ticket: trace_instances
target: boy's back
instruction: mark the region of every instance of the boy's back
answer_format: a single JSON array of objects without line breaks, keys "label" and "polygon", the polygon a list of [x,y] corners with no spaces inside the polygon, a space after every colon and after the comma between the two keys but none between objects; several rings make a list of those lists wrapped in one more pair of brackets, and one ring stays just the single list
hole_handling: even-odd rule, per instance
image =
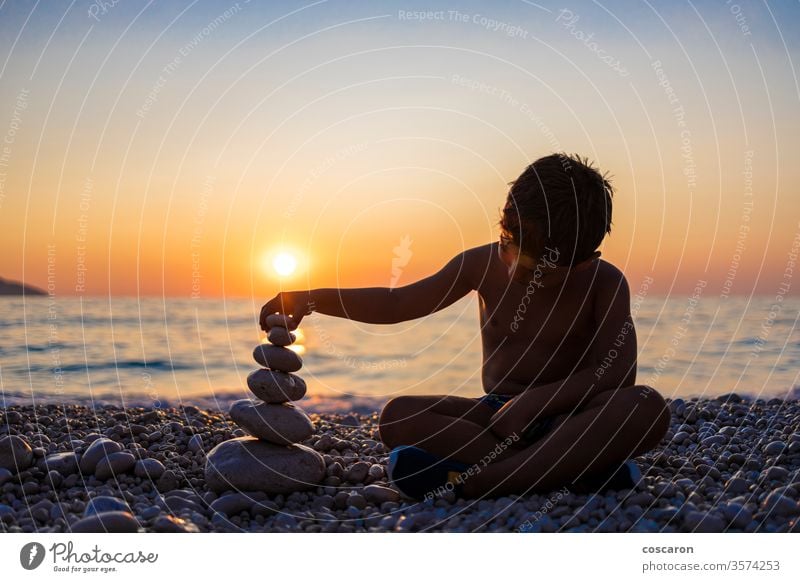
[{"label": "boy's back", "polygon": [[515,281],[509,275],[507,266],[500,257],[498,242],[468,250],[472,260],[465,260],[465,267],[471,269],[479,299],[479,309],[483,351],[482,378],[484,391],[488,393],[516,394],[522,391],[517,385],[554,383],[593,363],[595,359],[592,348],[602,319],[608,316],[607,305],[599,305],[600,289],[611,290],[621,293],[620,287],[625,284],[624,276],[615,266],[601,259],[595,258],[573,268],[563,275],[555,275],[548,267],[536,273],[535,266],[526,282]]},{"label": "boy's back", "polygon": [[[587,475],[630,488],[635,472],[625,460],[655,446],[667,431],[670,415],[662,397],[650,387],[636,385],[637,351],[628,284],[620,270],[599,258],[598,248],[611,229],[612,189],[608,181],[580,157],[556,154],[534,161],[513,184],[500,219],[500,241],[466,250],[454,257],[437,273],[402,288],[324,289],[281,293],[262,307],[261,324],[265,330],[267,317],[277,311],[294,316],[297,322],[312,311],[372,323],[392,323],[423,317],[448,306],[474,290],[478,292],[483,353],[482,380],[484,396],[477,398],[443,395],[394,397],[383,409],[379,428],[383,442],[393,448],[389,472],[395,484],[412,497],[423,497],[441,486],[457,486],[464,496],[499,495],[574,484]],[[466,470],[470,480],[458,482]]]}]

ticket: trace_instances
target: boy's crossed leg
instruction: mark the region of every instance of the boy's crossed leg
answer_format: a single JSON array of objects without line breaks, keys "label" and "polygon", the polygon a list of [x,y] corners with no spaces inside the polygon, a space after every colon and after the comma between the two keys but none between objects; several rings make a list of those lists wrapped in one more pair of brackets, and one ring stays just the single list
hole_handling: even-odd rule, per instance
[{"label": "boy's crossed leg", "polygon": [[587,476],[618,466],[628,459],[655,447],[667,431],[669,424],[669,411],[661,396],[648,386],[632,386],[598,394],[574,414],[557,417],[550,432],[532,444],[517,440],[517,447],[498,447],[503,441],[487,429],[495,409],[472,399],[451,396],[439,397],[400,397],[389,402],[381,415],[380,428],[381,437],[388,446],[413,445],[418,446],[437,456],[471,464],[482,462],[481,470],[470,474],[463,482],[463,494],[468,497],[497,496],[513,493],[553,490]]}]

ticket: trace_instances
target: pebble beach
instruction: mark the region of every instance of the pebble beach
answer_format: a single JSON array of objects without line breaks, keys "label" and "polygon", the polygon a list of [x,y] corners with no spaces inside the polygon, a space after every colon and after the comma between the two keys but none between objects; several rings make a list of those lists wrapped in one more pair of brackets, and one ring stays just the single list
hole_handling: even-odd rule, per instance
[{"label": "pebble beach", "polygon": [[69,405],[9,406],[0,410],[0,532],[606,532],[800,532],[800,400],[761,400],[733,394],[710,399],[671,400],[672,425],[663,442],[653,451],[636,459],[644,476],[634,489],[588,495],[572,493],[567,487],[553,492],[474,500],[454,499],[449,494],[423,502],[405,499],[387,483],[388,451],[378,438],[378,411],[364,414],[309,413],[314,431],[302,444],[322,454],[326,465],[323,483],[306,491],[275,495],[246,491],[214,492],[205,483],[206,454],[218,444],[247,434],[220,411],[188,406],[164,409]]}]

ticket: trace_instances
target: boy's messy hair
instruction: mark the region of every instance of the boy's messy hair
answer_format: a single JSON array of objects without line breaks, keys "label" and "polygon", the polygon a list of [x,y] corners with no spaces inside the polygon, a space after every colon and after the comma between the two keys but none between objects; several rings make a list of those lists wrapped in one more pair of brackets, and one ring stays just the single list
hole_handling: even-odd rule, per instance
[{"label": "boy's messy hair", "polygon": [[574,265],[590,257],[611,230],[612,204],[613,189],[606,175],[601,175],[588,159],[562,153],[556,153],[539,159],[527,167],[511,185],[505,206],[502,211],[499,225],[502,230],[523,253],[537,259],[542,256],[546,247],[557,250],[557,265]]}]

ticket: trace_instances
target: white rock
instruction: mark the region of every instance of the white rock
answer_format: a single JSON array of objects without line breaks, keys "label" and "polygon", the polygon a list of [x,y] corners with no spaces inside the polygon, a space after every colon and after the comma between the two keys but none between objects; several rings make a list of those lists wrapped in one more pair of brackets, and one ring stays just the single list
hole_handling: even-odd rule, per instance
[{"label": "white rock", "polygon": [[298,354],[288,348],[266,344],[260,344],[254,348],[253,355],[254,359],[262,366],[275,370],[286,372],[294,372],[298,370],[302,367],[302,360]]},{"label": "white rock", "polygon": [[255,437],[273,443],[282,445],[301,442],[313,434],[314,428],[310,418],[299,408],[289,403],[275,404],[255,403],[247,398],[233,402],[229,412],[233,421],[239,426]]},{"label": "white rock", "polygon": [[228,490],[249,491],[262,491],[269,494],[282,494],[314,488],[321,482],[325,474],[325,463],[321,455],[309,448],[301,445],[280,446],[249,437],[243,437],[226,441],[218,445],[208,453],[205,471],[206,484],[212,491],[219,492]]},{"label": "white rock", "polygon": [[293,374],[265,369],[259,369],[249,374],[247,378],[248,386],[255,396],[268,403],[278,403],[303,399],[306,392],[306,385],[302,378]]}]

